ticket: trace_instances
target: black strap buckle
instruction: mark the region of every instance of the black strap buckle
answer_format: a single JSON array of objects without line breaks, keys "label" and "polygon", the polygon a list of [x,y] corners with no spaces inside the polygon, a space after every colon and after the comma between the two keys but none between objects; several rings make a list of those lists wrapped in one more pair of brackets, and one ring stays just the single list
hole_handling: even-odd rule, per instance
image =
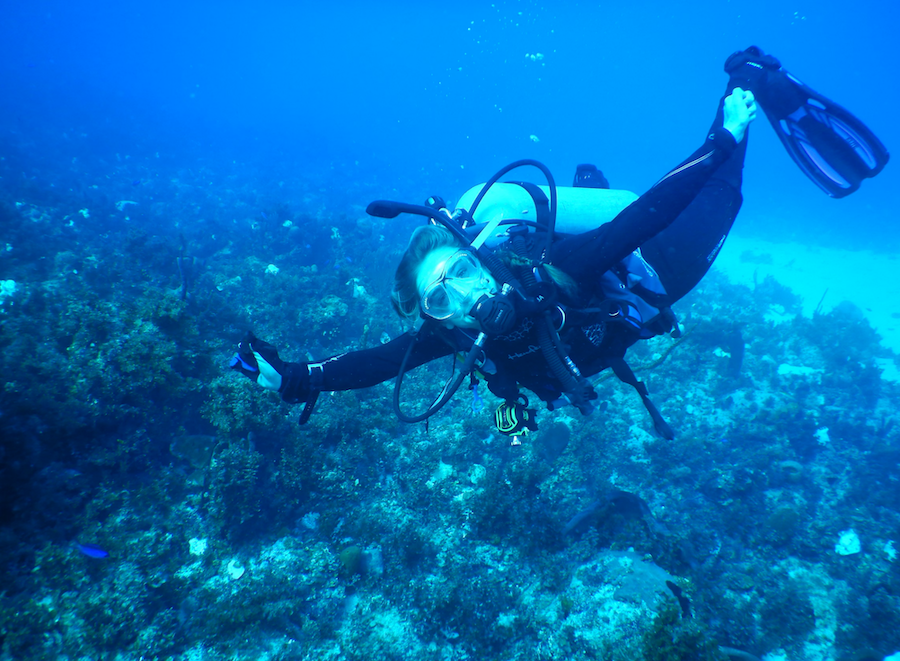
[{"label": "black strap buckle", "polygon": [[308,366],[310,379],[310,393],[308,397],[303,410],[298,420],[298,425],[304,425],[309,419],[313,412],[324,383],[324,372],[322,364],[316,364]]}]

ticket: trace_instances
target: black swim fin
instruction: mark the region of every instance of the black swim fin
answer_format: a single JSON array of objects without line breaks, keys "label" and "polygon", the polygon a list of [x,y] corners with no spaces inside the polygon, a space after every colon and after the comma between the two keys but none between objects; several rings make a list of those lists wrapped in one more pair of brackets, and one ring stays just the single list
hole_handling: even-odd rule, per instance
[{"label": "black swim fin", "polygon": [[873,177],[881,171],[889,160],[889,154],[879,139],[857,118],[843,107],[814,91],[784,69],[776,58],[762,53],[757,47],[752,47],[734,54],[726,60],[725,69],[731,76],[730,86],[740,86],[751,90],[789,154],[805,174],[831,197],[842,198],[858,189],[863,179]]}]

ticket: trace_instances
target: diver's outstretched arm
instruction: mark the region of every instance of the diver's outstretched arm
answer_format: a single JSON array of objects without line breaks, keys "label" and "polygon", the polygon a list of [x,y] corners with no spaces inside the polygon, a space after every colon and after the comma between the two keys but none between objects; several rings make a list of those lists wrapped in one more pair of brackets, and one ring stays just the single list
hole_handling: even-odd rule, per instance
[{"label": "diver's outstretched arm", "polygon": [[[408,332],[387,343],[373,348],[341,354],[323,360],[310,363],[293,363],[281,360],[275,347],[250,333],[240,342],[237,353],[232,359],[230,366],[253,380],[262,387],[279,393],[284,401],[291,403],[306,402],[312,390],[311,379],[314,373],[317,380],[316,389],[320,391],[333,391],[357,389],[372,386],[397,376],[404,356],[414,337]],[[453,353],[454,349],[445,341],[433,334],[419,340],[410,357],[408,370],[430,361]]]}]

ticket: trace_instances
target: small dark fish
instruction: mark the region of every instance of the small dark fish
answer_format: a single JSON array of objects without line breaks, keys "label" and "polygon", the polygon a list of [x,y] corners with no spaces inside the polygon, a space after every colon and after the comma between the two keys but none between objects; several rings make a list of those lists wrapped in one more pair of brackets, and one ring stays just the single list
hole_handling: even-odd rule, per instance
[{"label": "small dark fish", "polygon": [[265,212],[260,212],[261,217],[266,221],[268,221],[268,218]]},{"label": "small dark fish", "polygon": [[132,181],[132,186],[139,186],[141,183],[141,179],[136,179]]},{"label": "small dark fish", "polygon": [[109,557],[109,553],[102,548],[94,544],[86,544],[76,543],[76,547],[83,555],[96,559],[101,559]]},{"label": "small dark fish", "polygon": [[676,598],[682,611],[683,618],[687,619],[691,619],[690,603],[687,597],[683,593],[680,587],[671,581],[666,580],[666,585]]}]

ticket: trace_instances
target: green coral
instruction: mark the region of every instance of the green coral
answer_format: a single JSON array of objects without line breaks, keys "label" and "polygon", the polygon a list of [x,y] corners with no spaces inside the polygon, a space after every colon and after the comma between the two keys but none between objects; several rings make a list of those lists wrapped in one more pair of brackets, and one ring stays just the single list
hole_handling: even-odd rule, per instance
[{"label": "green coral", "polygon": [[672,600],[668,600],[659,611],[650,628],[644,635],[640,644],[643,661],[725,661],[726,657],[720,652],[717,644],[709,636],[701,624],[695,619],[684,619],[678,605]]},{"label": "green coral", "polygon": [[343,589],[337,581],[339,560],[322,543],[300,544],[285,537],[269,547],[259,558],[248,565],[244,576],[233,581],[223,573],[207,581],[195,592],[187,613],[186,627],[195,639],[216,638],[220,647],[228,648],[243,644],[247,639],[264,631],[279,631],[293,638],[328,636],[339,624],[344,612]]},{"label": "green coral", "polygon": [[271,434],[278,434],[285,438],[294,438],[298,432],[297,418],[299,411],[282,401],[278,395],[264,390],[236,372],[227,372],[210,378],[203,388],[203,400],[199,407],[201,416],[215,429],[219,437],[232,441],[236,441],[262,429]]},{"label": "green coral", "polygon": [[111,569],[110,584],[98,583],[90,587],[75,605],[75,613],[80,621],[80,647],[86,652],[92,649],[114,651],[129,648],[136,639],[141,629],[148,624],[148,587],[146,575],[131,562],[122,562]]},{"label": "green coral", "polygon": [[802,518],[801,514],[795,507],[789,506],[781,506],[768,517],[768,536],[775,544],[780,545],[790,542],[802,528]]},{"label": "green coral", "polygon": [[48,644],[52,636],[63,628],[59,615],[49,600],[38,601],[23,598],[15,599],[0,597],[0,649],[4,656],[25,661],[48,661],[58,658],[59,651],[54,649],[55,645]]},{"label": "green coral", "polygon": [[767,647],[784,647],[800,644],[815,627],[816,621],[815,612],[808,595],[793,581],[788,580],[784,583],[766,593],[765,600],[759,612],[761,622]]},{"label": "green coral", "polygon": [[264,479],[262,468],[265,461],[264,456],[254,449],[249,441],[225,445],[214,452],[209,471],[209,494],[208,511],[217,528],[225,535],[233,538],[240,536],[246,526],[254,521],[259,516],[263,501],[264,491]]}]

